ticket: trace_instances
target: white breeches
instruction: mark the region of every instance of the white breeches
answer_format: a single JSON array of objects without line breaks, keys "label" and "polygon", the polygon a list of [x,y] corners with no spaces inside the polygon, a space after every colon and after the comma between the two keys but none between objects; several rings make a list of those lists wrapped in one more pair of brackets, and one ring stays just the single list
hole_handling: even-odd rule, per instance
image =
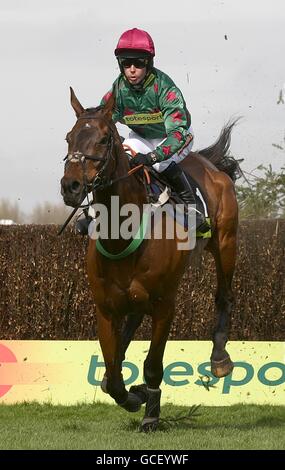
[{"label": "white breeches", "polygon": [[[146,140],[133,131],[131,131],[128,138],[125,139],[123,143],[129,146],[133,150],[138,153],[146,154],[147,153],[155,150],[165,139],[150,139]],[[192,148],[194,140],[193,138],[191,142],[180,151],[176,153],[172,156],[166,160],[155,164],[154,163],[153,167],[156,171],[160,173],[164,171],[170,164],[173,160],[176,164],[180,162],[188,155]],[[194,137],[193,130],[191,125],[188,132]]]}]

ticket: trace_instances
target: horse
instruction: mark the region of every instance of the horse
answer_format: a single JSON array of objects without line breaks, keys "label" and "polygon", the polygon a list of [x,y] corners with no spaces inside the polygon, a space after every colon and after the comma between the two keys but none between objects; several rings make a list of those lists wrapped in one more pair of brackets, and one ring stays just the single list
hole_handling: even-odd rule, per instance
[{"label": "horse", "polygon": [[[138,248],[122,258],[115,256],[127,249],[129,242],[121,237],[112,237],[110,233],[101,243],[105,251],[114,256],[110,259],[99,250],[95,240],[90,237],[87,252],[87,274],[96,305],[98,336],[105,363],[105,373],[101,388],[112,397],[118,405],[130,412],[137,412],[142,404],[146,404],[141,427],[143,431],[155,430],[159,422],[161,393],[160,386],[163,376],[163,355],[174,315],[176,294],[181,277],[193,254],[200,253],[202,249],[208,250],[214,257],[217,276],[217,287],[215,300],[217,321],[213,334],[213,347],[211,355],[211,373],[220,378],[232,373],[233,364],[225,348],[228,338],[231,311],[234,299],[232,285],[237,248],[238,210],[234,182],[239,163],[228,154],[234,120],[224,126],[216,143],[200,152],[192,152],[180,163],[186,173],[190,174],[197,181],[205,196],[208,207],[212,231],[211,238],[198,240],[192,252],[177,249],[178,237],[157,239],[152,238],[144,239]],[[68,148],[63,176],[61,180],[61,191],[65,204],[77,209],[89,193],[108,209],[109,220],[112,196],[119,196],[120,208],[129,203],[135,204],[139,209],[141,217],[148,197],[143,178],[130,169],[129,159],[122,145],[122,140],[112,119],[115,101],[112,95],[105,106],[84,109],[71,87],[71,103],[77,118],[75,124],[66,137]],[[144,384],[133,386],[127,392],[122,375],[122,364],[127,348],[145,315],[151,316],[152,328],[150,347],[144,363]],[[119,223],[123,220],[120,214]]]}]

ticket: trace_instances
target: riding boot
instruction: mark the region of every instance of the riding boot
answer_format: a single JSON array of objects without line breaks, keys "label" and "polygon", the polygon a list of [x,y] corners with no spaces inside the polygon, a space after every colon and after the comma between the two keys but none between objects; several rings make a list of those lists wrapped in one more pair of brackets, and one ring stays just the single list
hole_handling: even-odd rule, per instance
[{"label": "riding boot", "polygon": [[88,229],[89,225],[92,220],[92,217],[88,216],[84,216],[76,221],[76,230],[79,234],[83,236],[88,235]]},{"label": "riding boot", "polygon": [[[196,205],[195,197],[191,186],[184,172],[175,162],[171,162],[167,169],[162,172],[161,174],[169,183],[181,198],[186,206],[191,205]],[[196,213],[196,230],[202,233],[206,233],[210,228],[205,218],[204,214],[199,211],[195,211]]]}]

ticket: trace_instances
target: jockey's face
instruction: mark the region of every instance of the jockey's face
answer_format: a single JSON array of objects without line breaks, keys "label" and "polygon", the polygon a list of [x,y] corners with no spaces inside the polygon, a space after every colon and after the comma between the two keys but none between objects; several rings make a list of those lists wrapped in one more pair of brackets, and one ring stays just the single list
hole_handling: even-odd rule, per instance
[{"label": "jockey's face", "polygon": [[139,84],[145,77],[147,72],[147,71],[146,67],[140,68],[137,67],[133,64],[132,63],[129,67],[124,66],[124,73],[126,77],[130,84],[135,85]]}]

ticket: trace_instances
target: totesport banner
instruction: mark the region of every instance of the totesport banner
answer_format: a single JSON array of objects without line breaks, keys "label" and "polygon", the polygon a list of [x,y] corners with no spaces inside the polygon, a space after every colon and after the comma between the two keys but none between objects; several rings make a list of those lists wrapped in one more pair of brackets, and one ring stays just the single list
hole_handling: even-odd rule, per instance
[{"label": "totesport banner", "polygon": [[[285,405],[285,342],[229,342],[227,348],[236,367],[231,375],[222,379],[214,378],[210,372],[210,357],[213,344],[209,341],[168,341],[164,358],[164,376],[162,384],[162,402],[188,406],[195,404],[219,406],[240,403],[271,404]],[[68,405],[80,403],[92,403],[101,402],[114,403],[112,399],[101,391],[100,385],[104,372],[104,364],[99,341],[0,341],[0,403],[12,404],[17,402],[32,401],[47,403]],[[149,341],[133,341],[128,349],[123,369],[126,386],[142,383],[143,365],[149,346]]]}]

